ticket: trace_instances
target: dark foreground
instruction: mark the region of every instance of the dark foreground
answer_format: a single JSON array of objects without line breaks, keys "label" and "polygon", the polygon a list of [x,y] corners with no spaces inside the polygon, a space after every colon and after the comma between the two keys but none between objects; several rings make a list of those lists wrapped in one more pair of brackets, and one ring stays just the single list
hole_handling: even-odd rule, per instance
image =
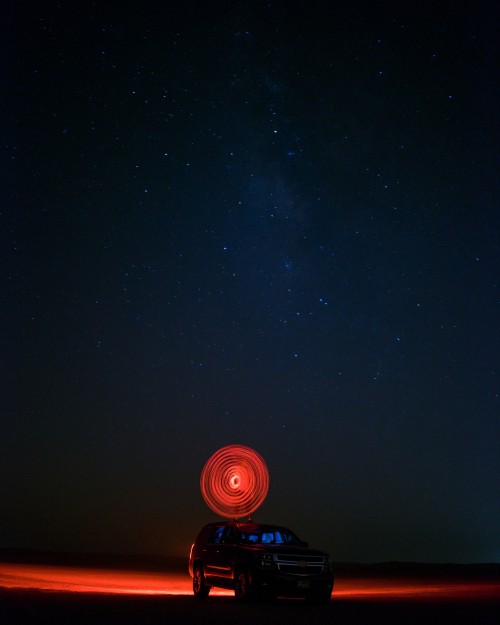
[{"label": "dark foreground", "polygon": [[355,600],[332,600],[328,606],[309,606],[300,601],[279,600],[271,604],[237,604],[232,597],[216,596],[200,604],[189,596],[148,596],[96,595],[35,591],[11,591],[0,591],[0,622],[5,625],[40,623],[83,625],[116,624],[125,625],[133,623],[143,625],[162,624],[175,625],[179,624],[218,625],[315,624],[358,625],[382,624],[421,625],[435,623],[497,625],[500,621],[500,603],[496,601],[419,601],[414,599],[365,601]]}]

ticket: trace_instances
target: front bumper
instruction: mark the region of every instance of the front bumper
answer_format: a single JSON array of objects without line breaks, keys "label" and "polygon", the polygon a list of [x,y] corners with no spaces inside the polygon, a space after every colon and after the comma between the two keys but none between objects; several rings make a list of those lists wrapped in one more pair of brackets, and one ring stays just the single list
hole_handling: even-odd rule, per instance
[{"label": "front bumper", "polygon": [[287,574],[276,571],[258,569],[254,572],[253,581],[254,589],[272,594],[276,596],[291,597],[306,597],[315,594],[331,593],[333,591],[334,579],[333,573],[326,573],[318,575],[305,575]]}]

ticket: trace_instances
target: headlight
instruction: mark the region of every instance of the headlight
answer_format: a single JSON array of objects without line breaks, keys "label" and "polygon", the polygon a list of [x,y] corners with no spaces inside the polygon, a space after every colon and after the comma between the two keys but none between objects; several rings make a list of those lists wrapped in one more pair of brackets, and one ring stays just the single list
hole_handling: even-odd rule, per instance
[{"label": "headlight", "polygon": [[275,565],[274,560],[273,554],[269,553],[264,553],[258,555],[260,566],[264,568],[274,568]]}]

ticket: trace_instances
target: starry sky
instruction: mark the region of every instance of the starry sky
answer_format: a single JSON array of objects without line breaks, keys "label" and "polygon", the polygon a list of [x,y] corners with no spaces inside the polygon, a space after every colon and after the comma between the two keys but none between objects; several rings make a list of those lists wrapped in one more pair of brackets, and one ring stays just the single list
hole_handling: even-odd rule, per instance
[{"label": "starry sky", "polygon": [[498,15],[494,2],[260,2],[61,2],[7,2],[2,11],[2,73],[1,334],[0,546],[61,551],[185,555],[202,525],[216,518],[202,500],[198,481],[205,461],[218,449],[233,442],[255,448],[267,461],[271,482],[268,498],[253,519],[287,525],[312,544],[328,550],[336,561],[500,562],[500,423],[498,411],[498,90]]}]

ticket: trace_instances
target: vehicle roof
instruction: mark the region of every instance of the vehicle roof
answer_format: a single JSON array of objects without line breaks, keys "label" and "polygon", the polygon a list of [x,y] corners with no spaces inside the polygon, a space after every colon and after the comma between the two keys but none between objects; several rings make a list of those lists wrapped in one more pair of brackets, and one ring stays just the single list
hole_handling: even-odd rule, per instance
[{"label": "vehicle roof", "polygon": [[206,525],[206,527],[218,527],[222,525],[230,525],[238,527],[238,529],[249,531],[255,531],[261,528],[273,528],[292,531],[285,527],[286,526],[270,523],[256,523],[252,521],[225,520],[227,521],[212,522]]}]

